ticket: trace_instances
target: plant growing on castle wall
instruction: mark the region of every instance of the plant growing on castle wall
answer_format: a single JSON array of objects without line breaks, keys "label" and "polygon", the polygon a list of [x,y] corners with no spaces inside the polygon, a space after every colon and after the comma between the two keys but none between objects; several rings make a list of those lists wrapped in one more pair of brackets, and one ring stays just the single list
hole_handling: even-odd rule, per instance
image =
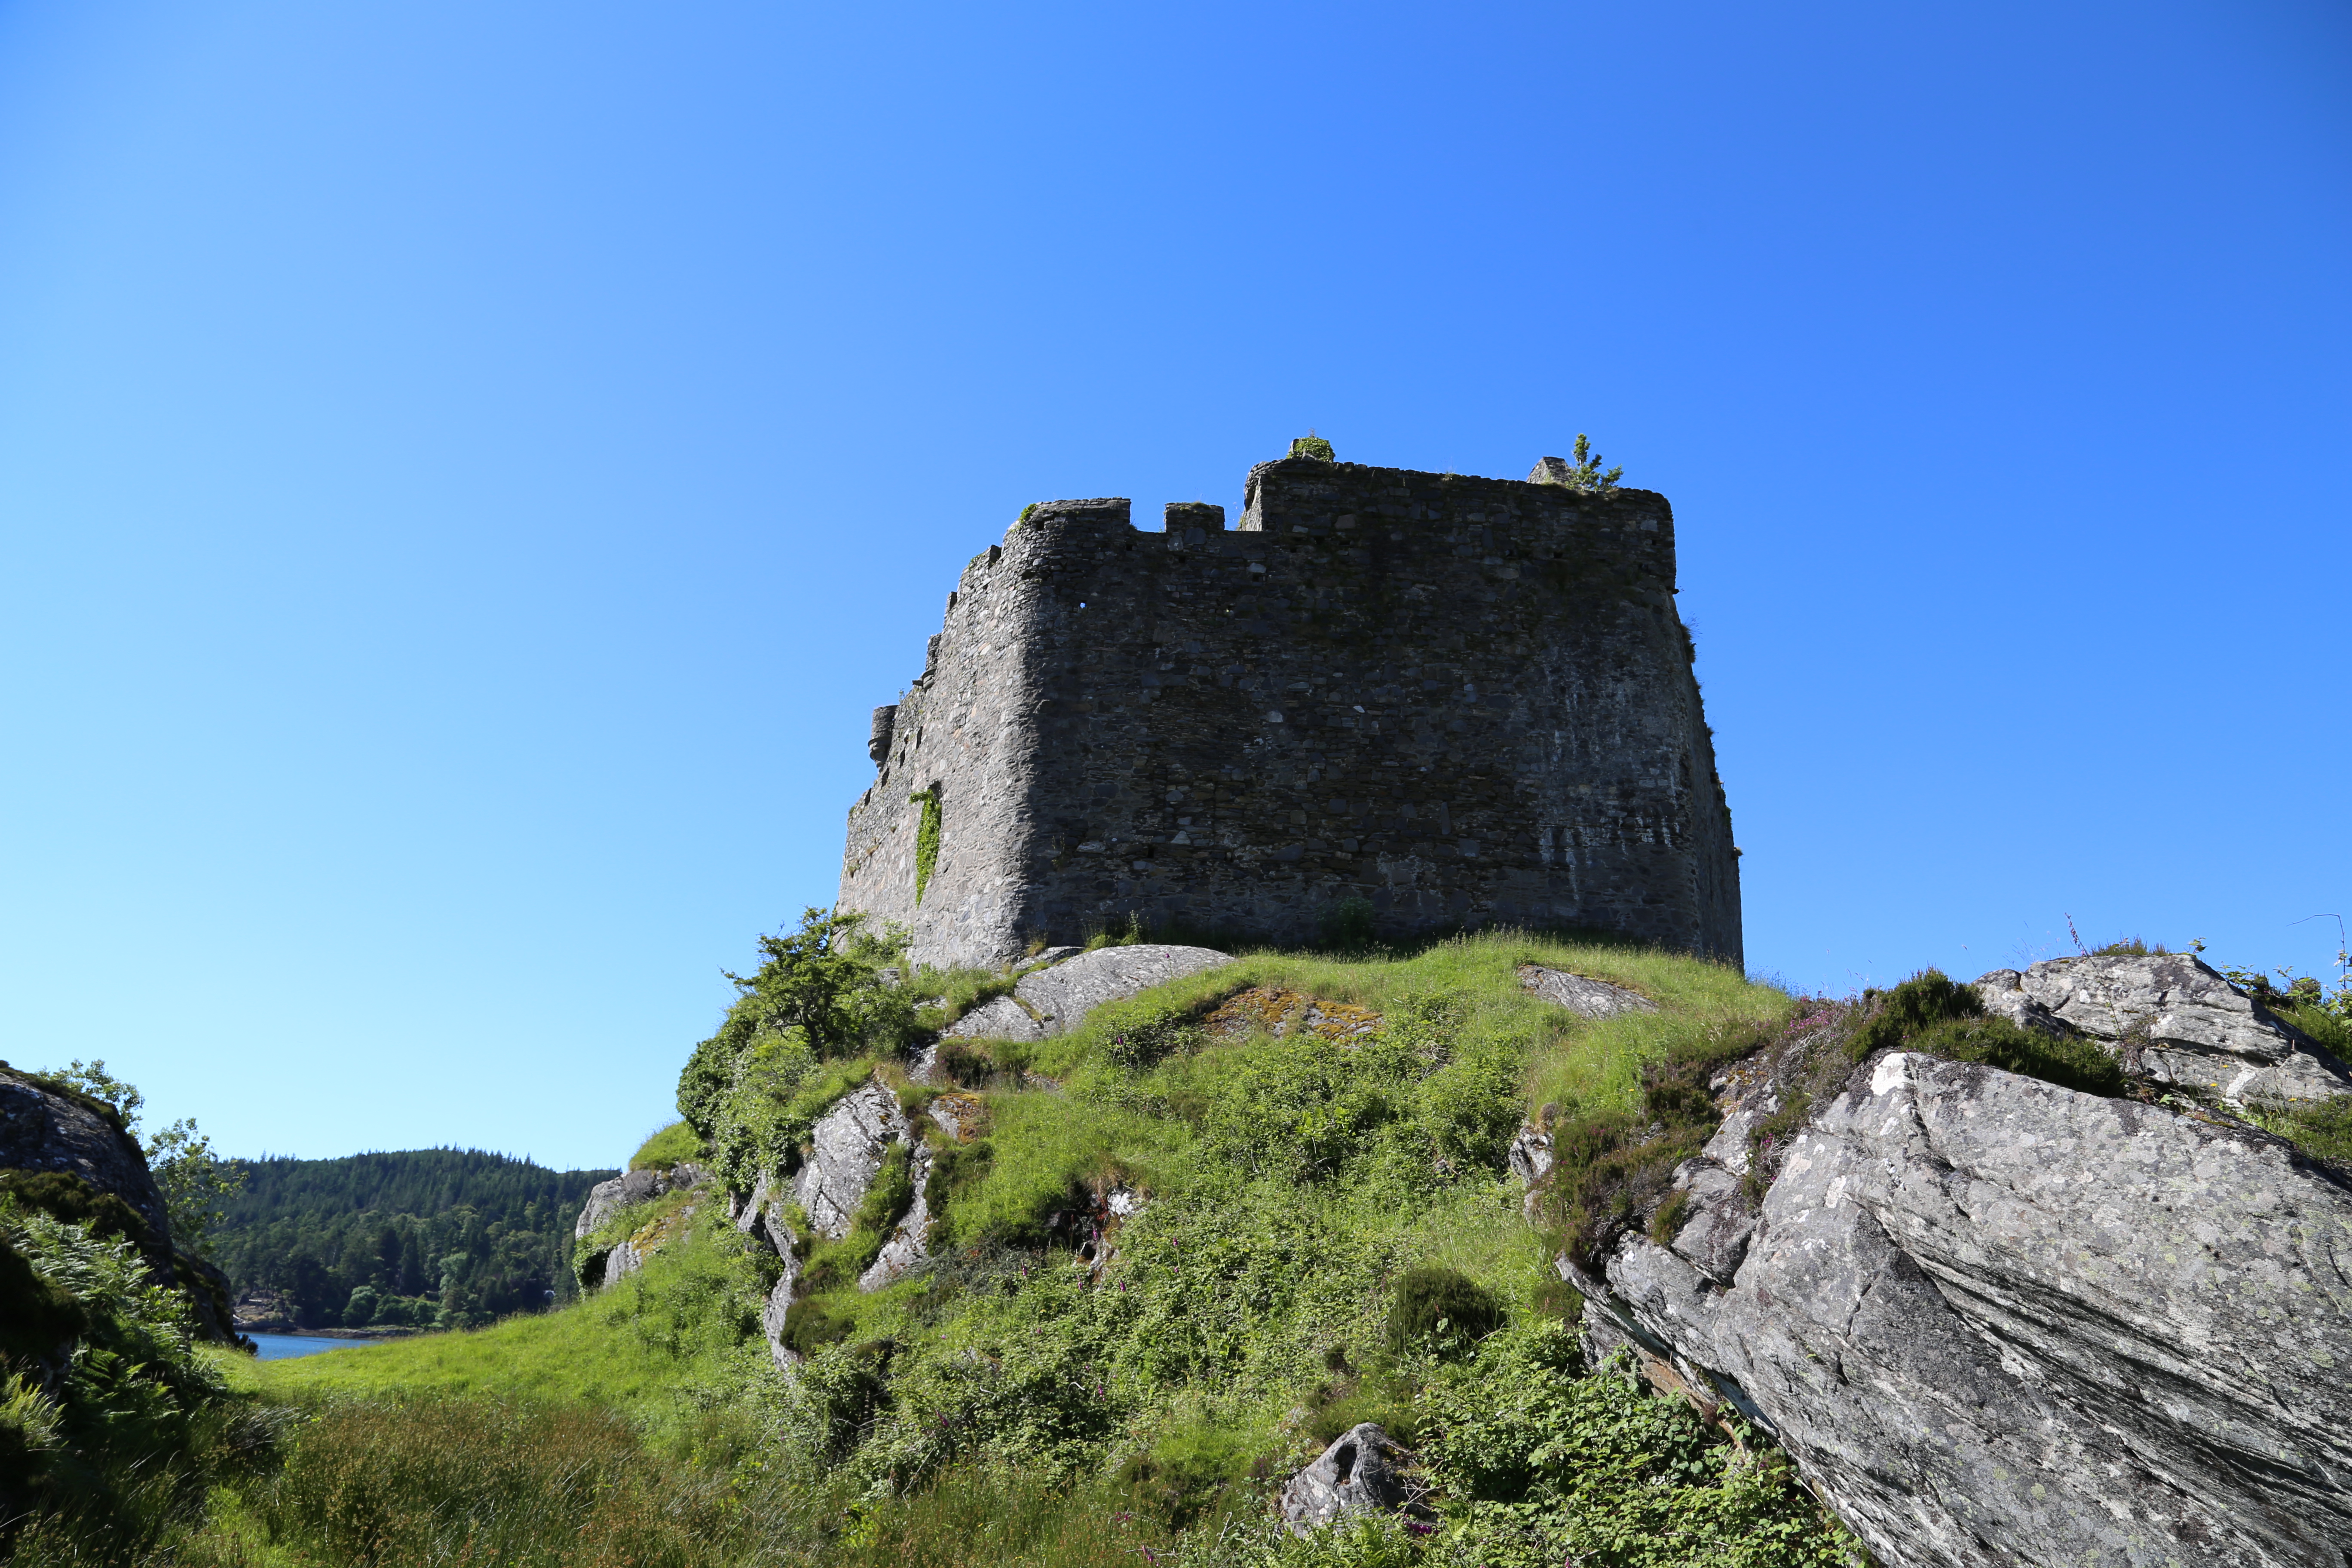
[{"label": "plant growing on castle wall", "polygon": [[935,784],[926,790],[910,795],[909,802],[921,807],[917,834],[915,866],[916,875],[916,903],[920,904],[938,858],[942,824],[942,810],[939,786]]},{"label": "plant growing on castle wall", "polygon": [[1572,448],[1574,466],[1567,482],[1570,488],[1583,491],[1600,493],[1614,489],[1623,472],[1622,465],[1610,468],[1604,472],[1601,468],[1602,459],[1600,455],[1592,451],[1587,435],[1580,433],[1576,437]]},{"label": "plant growing on castle wall", "polygon": [[1317,436],[1310,430],[1308,436],[1293,439],[1287,456],[1291,458],[1307,458],[1328,462],[1336,461],[1334,449],[1328,441]]}]

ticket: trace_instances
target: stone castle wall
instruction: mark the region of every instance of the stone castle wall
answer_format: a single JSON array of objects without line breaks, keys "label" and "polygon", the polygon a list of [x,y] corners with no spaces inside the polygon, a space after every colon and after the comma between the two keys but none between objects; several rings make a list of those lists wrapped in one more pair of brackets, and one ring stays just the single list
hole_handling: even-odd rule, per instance
[{"label": "stone castle wall", "polygon": [[[1165,533],[1135,530],[1125,500],[1045,502],[962,572],[922,676],[876,727],[877,782],[852,809],[839,903],[908,927],[919,962],[984,964],[1136,918],[1156,930],[1311,942],[1341,900],[1369,900],[1382,937],[1502,923],[1596,928],[1741,962],[1737,855],[1675,594],[1674,522],[1664,497],[1288,458],[1252,469],[1241,527],[1228,531],[1219,507],[1171,506]],[[917,904],[918,792],[936,788],[941,826],[936,866]]]}]

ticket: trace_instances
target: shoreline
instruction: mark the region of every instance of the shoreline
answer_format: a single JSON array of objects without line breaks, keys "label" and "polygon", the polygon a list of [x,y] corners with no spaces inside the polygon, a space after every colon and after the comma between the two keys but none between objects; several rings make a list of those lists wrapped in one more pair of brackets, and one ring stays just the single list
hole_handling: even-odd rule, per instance
[{"label": "shoreline", "polygon": [[240,1334],[265,1333],[291,1337],[361,1340],[404,1338],[435,1331],[425,1330],[411,1326],[372,1326],[360,1328],[307,1329],[270,1324],[236,1323],[235,1329]]}]

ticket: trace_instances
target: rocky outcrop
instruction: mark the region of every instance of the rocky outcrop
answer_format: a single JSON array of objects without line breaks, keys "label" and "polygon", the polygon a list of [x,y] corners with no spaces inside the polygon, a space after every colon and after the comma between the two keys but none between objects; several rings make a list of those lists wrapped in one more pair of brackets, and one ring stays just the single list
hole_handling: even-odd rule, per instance
[{"label": "rocky outcrop", "polygon": [[926,1189],[933,1157],[929,1145],[917,1140],[910,1155],[909,1173],[915,1192],[909,1211],[901,1218],[871,1266],[858,1278],[859,1291],[871,1294],[903,1278],[927,1258],[931,1219]]},{"label": "rocky outcrop", "polygon": [[139,1143],[111,1107],[50,1081],[16,1072],[0,1061],[0,1185],[28,1206],[133,1243],[154,1282],[184,1292],[190,1303],[200,1337],[239,1344],[227,1279],[215,1267],[179,1246],[172,1231],[168,1210]]},{"label": "rocky outcrop", "polygon": [[1302,1537],[1347,1517],[1404,1508],[1419,1500],[1426,1490],[1413,1479],[1413,1456],[1394,1443],[1380,1425],[1361,1423],[1335,1439],[1320,1457],[1286,1483],[1276,1501],[1280,1517],[1292,1533]]},{"label": "rocky outcrop", "polygon": [[1034,1040],[1065,1033],[1077,1026],[1096,1007],[1129,998],[1152,986],[1233,962],[1232,955],[1204,948],[1162,944],[1134,944],[1086,951],[1021,977],[1011,998],[999,997],[967,1015],[945,1033],[954,1037]]},{"label": "rocky outcrop", "polygon": [[1507,1163],[1513,1175],[1531,1187],[1549,1175],[1555,1163],[1553,1139],[1549,1131],[1538,1126],[1524,1126],[1515,1136],[1507,1152]]},{"label": "rocky outcrop", "polygon": [[[1839,1513],[1888,1564],[2189,1563],[2346,1568],[2352,1515],[2352,1184],[2252,1128],[2122,1099],[2103,1099],[1978,1066],[1896,1051],[1868,1060],[1795,1131],[1757,1212],[1739,1191],[1752,1105],[1675,1175],[1685,1206],[1668,1246],[1634,1233],[1610,1248],[1598,1277],[1567,1258],[1561,1270],[1585,1291],[1590,1349],[1627,1341],[1700,1389],[1730,1400],[1778,1437]],[[2060,1018],[2089,1008],[2078,988],[2042,1005]]]},{"label": "rocky outcrop", "polygon": [[2068,957],[2037,963],[2027,970],[1994,970],[1974,983],[1989,1010],[2051,1033],[2063,1026],[2109,1043],[2133,1076],[2240,1103],[2313,1103],[2352,1094],[2352,1078],[2341,1061],[2231,984],[2227,979],[2189,953]]},{"label": "rocky outcrop", "polygon": [[1533,964],[1522,964],[1517,971],[1524,990],[1589,1018],[1603,1018],[1633,1012],[1656,1013],[1657,1005],[1634,992],[1569,973]]},{"label": "rocky outcrop", "polygon": [[616,1214],[652,1201],[670,1192],[693,1188],[708,1179],[702,1166],[682,1162],[671,1168],[635,1170],[593,1186],[575,1224],[575,1239],[584,1240]]},{"label": "rocky outcrop", "polygon": [[793,1178],[793,1195],[817,1232],[836,1241],[849,1234],[856,1212],[890,1148],[908,1136],[908,1125],[894,1093],[882,1083],[870,1081],[840,1099],[814,1126],[809,1154]]},{"label": "rocky outcrop", "polygon": [[1076,1027],[1095,1008],[1135,996],[1146,989],[1234,962],[1230,954],[1201,947],[1159,944],[1098,948],[1024,977],[1016,987],[1016,995],[1036,1012],[1046,1035],[1057,1035]]},{"label": "rocky outcrop", "polygon": [[280,1291],[256,1287],[240,1293],[234,1301],[233,1313],[235,1326],[242,1331],[290,1330],[298,1326],[293,1301]]},{"label": "rocky outcrop", "polygon": [[762,1304],[761,1325],[773,1362],[780,1370],[788,1369],[801,1359],[784,1342],[785,1321],[800,1280],[802,1239],[789,1221],[783,1198],[767,1173],[762,1173],[751,1197],[740,1205],[734,1217],[735,1227],[758,1244],[772,1250],[782,1267],[780,1276]]},{"label": "rocky outcrop", "polygon": [[966,1014],[942,1033],[948,1037],[998,1040],[1032,1041],[1045,1037],[1045,1029],[1034,1016],[1012,996],[996,996]]},{"label": "rocky outcrop", "polygon": [[[708,1173],[696,1163],[682,1162],[671,1167],[632,1171],[593,1186],[574,1226],[575,1242],[583,1242],[614,1218],[671,1193],[694,1189],[708,1181]],[[642,1268],[648,1254],[658,1249],[663,1237],[658,1230],[651,1236],[643,1235],[619,1239],[604,1251],[586,1250],[576,1257],[577,1274],[583,1284],[594,1289],[607,1288]],[[694,1206],[689,1205],[683,1213],[690,1215]]]}]

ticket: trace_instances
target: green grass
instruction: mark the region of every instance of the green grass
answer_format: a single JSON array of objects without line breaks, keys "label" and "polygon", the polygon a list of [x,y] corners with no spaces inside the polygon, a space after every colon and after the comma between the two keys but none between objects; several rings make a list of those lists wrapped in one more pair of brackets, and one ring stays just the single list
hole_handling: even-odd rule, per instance
[{"label": "green grass", "polygon": [[215,1352],[215,1360],[242,1389],[270,1401],[301,1403],[323,1397],[461,1395],[536,1404],[586,1404],[618,1412],[648,1429],[667,1431],[690,1426],[713,1399],[728,1397],[759,1376],[766,1350],[751,1339],[744,1298],[766,1288],[757,1258],[740,1244],[717,1205],[705,1205],[677,1239],[649,1257],[642,1271],[588,1299],[551,1312],[514,1317],[486,1329],[417,1336],[268,1363]]},{"label": "green grass", "polygon": [[[246,1398],[304,1413],[279,1481],[242,1485],[215,1508],[218,1541],[189,1544],[184,1562],[263,1562],[293,1545],[324,1564],[382,1559],[540,1563],[1096,1563],[1182,1561],[1197,1566],[1470,1561],[1457,1548],[1509,1502],[1496,1481],[1446,1525],[1452,1551],[1394,1531],[1297,1545],[1268,1531],[1266,1492],[1351,1422],[1377,1418],[1415,1441],[1482,1407],[1639,1426],[1673,1463],[1654,1474],[1637,1445],[1609,1458],[1650,1517],[1725,1537],[1760,1519],[1792,1543],[1751,1558],[1761,1564],[1824,1563],[1836,1536],[1789,1479],[1728,1464],[1724,1438],[1630,1385],[1596,1386],[1561,1338],[1554,1235],[1528,1224],[1502,1152],[1530,1107],[1549,1104],[1557,1124],[1626,1125],[1669,1105],[1685,1137],[1703,1115],[1690,1073],[1787,1018],[1787,997],[1689,958],[1505,931],[1366,957],[1258,952],[1102,1012],[1072,1035],[999,1053],[981,1141],[938,1150],[933,1266],[872,1296],[823,1264],[876,1238],[818,1247],[808,1262],[829,1278],[798,1307],[811,1358],[787,1378],[771,1365],[756,1310],[778,1268],[700,1199],[635,1277],[549,1315],[292,1361],[229,1366]],[[1360,1039],[1208,1037],[1195,1020],[1222,998],[1263,984],[1373,1009],[1385,1026]],[[1662,1011],[1591,1023],[1526,994],[1516,972],[1526,962],[1568,969],[1643,993]],[[1520,1531],[1544,1562],[1597,1542],[1633,1502],[1552,1478],[1565,1500]],[[813,1065],[776,1113],[790,1126],[874,1068],[865,1060]],[[1072,1249],[1114,1185],[1148,1197],[1094,1257]]]},{"label": "green grass", "polygon": [[684,1121],[674,1121],[652,1133],[631,1157],[626,1170],[665,1169],[683,1162],[695,1162],[704,1158],[706,1152],[702,1139]]}]

